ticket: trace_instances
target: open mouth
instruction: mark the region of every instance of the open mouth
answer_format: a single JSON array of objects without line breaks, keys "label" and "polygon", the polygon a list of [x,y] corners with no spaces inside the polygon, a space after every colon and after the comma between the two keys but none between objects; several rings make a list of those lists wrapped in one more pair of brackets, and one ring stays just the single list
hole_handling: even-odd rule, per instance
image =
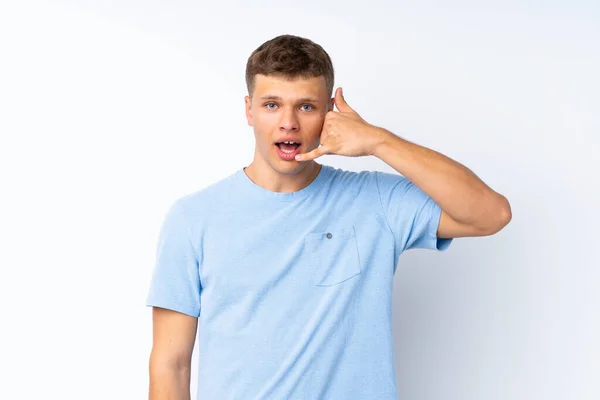
[{"label": "open mouth", "polygon": [[295,142],[277,142],[274,144],[277,148],[277,153],[282,160],[287,161],[294,161],[296,155],[300,153],[301,143]]},{"label": "open mouth", "polygon": [[294,153],[301,144],[301,143],[280,142],[274,144],[278,146],[281,151],[287,154],[291,154]]}]

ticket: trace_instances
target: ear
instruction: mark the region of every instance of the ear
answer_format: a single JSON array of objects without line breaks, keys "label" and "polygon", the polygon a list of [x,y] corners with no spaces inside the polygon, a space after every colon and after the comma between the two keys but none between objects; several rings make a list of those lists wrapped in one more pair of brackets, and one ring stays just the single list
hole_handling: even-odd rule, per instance
[{"label": "ear", "polygon": [[253,126],[252,115],[251,104],[251,100],[249,96],[245,96],[244,101],[245,99],[245,111],[247,122],[249,126]]},{"label": "ear", "polygon": [[333,111],[334,109],[335,102],[335,98],[331,98],[330,101],[330,102],[329,106],[328,111]]}]

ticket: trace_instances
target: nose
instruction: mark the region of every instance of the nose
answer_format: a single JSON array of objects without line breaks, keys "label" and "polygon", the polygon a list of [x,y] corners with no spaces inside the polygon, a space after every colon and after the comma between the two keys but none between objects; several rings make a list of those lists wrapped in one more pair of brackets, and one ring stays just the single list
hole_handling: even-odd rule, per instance
[{"label": "nose", "polygon": [[298,130],[299,126],[297,117],[294,110],[288,110],[290,109],[282,111],[282,116],[280,122],[280,130],[291,131]]}]

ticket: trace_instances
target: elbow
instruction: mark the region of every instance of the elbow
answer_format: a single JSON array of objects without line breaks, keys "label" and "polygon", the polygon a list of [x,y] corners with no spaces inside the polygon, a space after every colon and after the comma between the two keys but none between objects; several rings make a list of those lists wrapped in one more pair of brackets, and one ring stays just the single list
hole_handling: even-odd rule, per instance
[{"label": "elbow", "polygon": [[160,374],[171,373],[184,374],[189,373],[191,369],[191,355],[167,354],[153,350],[150,355],[149,364],[150,374]]},{"label": "elbow", "polygon": [[501,229],[508,225],[512,219],[512,211],[509,200],[504,196],[500,195],[500,204],[498,214],[499,216]]},{"label": "elbow", "polygon": [[512,219],[512,212],[510,204],[507,198],[499,194],[498,193],[496,199],[494,202],[493,215],[489,224],[487,228],[489,235],[494,234],[500,231],[509,224]]}]

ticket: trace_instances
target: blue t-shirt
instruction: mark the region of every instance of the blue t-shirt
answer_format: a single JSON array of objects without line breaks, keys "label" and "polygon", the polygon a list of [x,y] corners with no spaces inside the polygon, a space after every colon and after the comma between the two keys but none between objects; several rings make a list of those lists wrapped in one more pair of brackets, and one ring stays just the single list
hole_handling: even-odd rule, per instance
[{"label": "blue t-shirt", "polygon": [[349,171],[322,164],[318,175],[306,188],[290,193],[271,192],[255,184],[241,168],[229,176],[203,189],[177,199],[169,209],[159,235],[155,266],[146,305],[167,308],[199,318],[198,341],[198,399],[209,400],[246,399],[307,400],[396,400],[392,323],[392,296],[393,278],[400,254],[409,248],[446,249],[453,239],[438,239],[436,235],[441,209],[432,199],[403,176],[379,171]]}]

